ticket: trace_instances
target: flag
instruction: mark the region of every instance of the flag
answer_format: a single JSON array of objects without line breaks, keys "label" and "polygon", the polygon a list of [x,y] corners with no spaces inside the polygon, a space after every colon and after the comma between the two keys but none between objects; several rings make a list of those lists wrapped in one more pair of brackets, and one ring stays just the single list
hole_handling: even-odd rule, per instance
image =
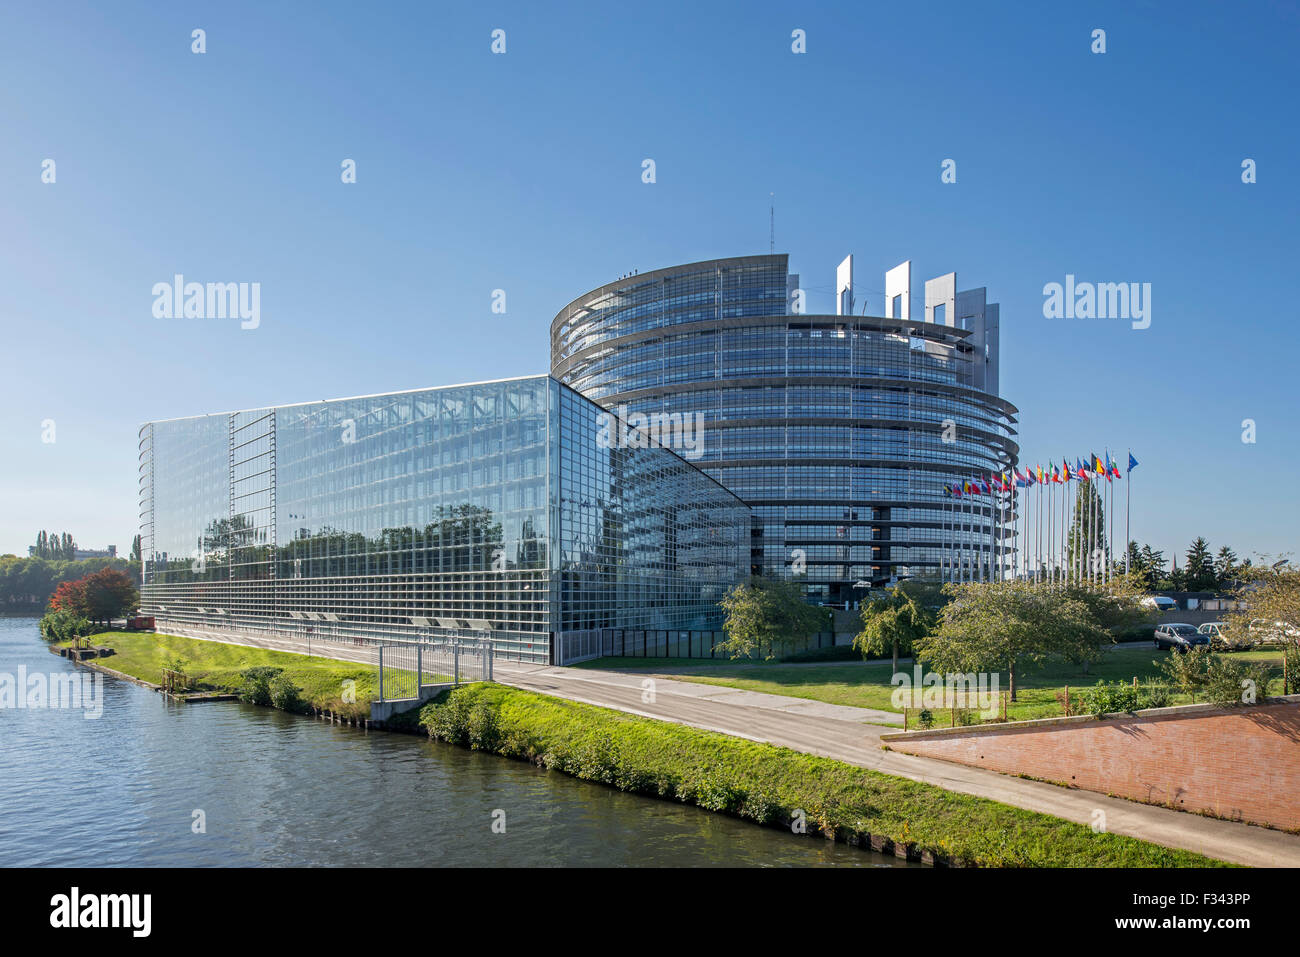
[{"label": "flag", "polygon": [[1037,479],[1040,484],[1045,483],[1044,473],[1041,465],[1036,467],[1037,475]]},{"label": "flag", "polygon": [[1130,452],[1129,457],[1129,461],[1127,471],[1130,472],[1139,465],[1139,463]]},{"label": "flag", "polygon": [[1068,459],[1063,459],[1062,465],[1062,469],[1064,477],[1064,481],[1068,483],[1074,476],[1068,463]]}]

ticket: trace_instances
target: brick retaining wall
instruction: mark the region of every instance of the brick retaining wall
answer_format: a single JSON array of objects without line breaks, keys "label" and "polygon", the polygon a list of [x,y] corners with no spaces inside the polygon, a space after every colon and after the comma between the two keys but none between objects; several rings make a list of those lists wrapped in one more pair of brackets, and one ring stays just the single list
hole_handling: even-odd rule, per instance
[{"label": "brick retaining wall", "polygon": [[1159,709],[1111,718],[1074,717],[937,731],[885,734],[881,740],[893,750],[1016,774],[1142,801],[1293,830],[1300,829],[1300,696],[1290,696],[1279,703],[1231,709],[1202,705]]}]

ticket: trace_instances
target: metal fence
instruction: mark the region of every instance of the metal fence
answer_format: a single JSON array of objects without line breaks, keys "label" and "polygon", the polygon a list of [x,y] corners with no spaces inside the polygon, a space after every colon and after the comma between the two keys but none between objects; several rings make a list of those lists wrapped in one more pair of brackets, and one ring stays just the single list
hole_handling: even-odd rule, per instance
[{"label": "metal fence", "polygon": [[466,638],[435,638],[427,641],[379,644],[375,649],[375,661],[378,671],[377,701],[385,701],[420,698],[426,686],[493,680],[493,643],[489,640]]},{"label": "metal fence", "polygon": [[[717,650],[717,646],[725,640],[724,631],[712,631],[636,629],[603,629],[602,634],[600,655],[610,657],[670,658],[728,658],[726,652]],[[835,637],[833,632],[819,632],[784,649],[788,653],[834,646]],[[753,657],[762,657],[768,652],[762,651]]]}]

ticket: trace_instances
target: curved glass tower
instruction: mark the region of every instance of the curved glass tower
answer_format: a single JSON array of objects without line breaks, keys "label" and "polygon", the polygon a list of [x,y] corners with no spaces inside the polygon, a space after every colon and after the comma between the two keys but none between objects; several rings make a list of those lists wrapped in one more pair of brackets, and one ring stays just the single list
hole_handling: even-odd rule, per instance
[{"label": "curved glass tower", "polygon": [[755,515],[750,570],[773,576],[802,575],[810,598],[841,605],[862,599],[867,585],[880,586],[900,577],[993,578],[1012,566],[1005,519],[998,523],[991,497],[957,502],[946,491],[953,484],[1010,471],[1017,459],[1016,408],[998,396],[998,306],[986,302],[985,289],[957,292],[955,273],[926,282],[923,319],[911,319],[910,262],[886,273],[883,315],[869,316],[854,300],[851,257],[839,266],[836,315],[806,314],[804,294],[783,253],[706,261],[634,275],[594,289],[565,306],[551,323],[551,373],[568,386],[622,416],[681,417],[704,426],[691,460],[751,506]]}]

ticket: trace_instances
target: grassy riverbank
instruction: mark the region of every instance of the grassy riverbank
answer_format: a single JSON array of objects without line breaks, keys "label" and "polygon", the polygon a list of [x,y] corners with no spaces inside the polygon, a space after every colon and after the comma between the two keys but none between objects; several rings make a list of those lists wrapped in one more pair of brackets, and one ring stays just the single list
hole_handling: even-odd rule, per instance
[{"label": "grassy riverbank", "polygon": [[[113,648],[115,654],[99,662],[105,667],[156,685],[161,683],[163,670],[179,659],[184,673],[193,679],[193,691],[237,693],[244,687],[243,671],[258,666],[278,667],[300,689],[303,701],[309,706],[334,712],[345,718],[369,718],[371,699],[376,696],[377,670],[370,665],[161,634],[145,633],[107,632],[93,636],[92,644]],[[344,681],[355,681],[355,701],[344,701]]]},{"label": "grassy riverbank", "polygon": [[880,835],[966,863],[988,866],[1189,867],[1222,866],[1209,858],[1123,836],[1094,833],[1086,826],[800,752],[487,683],[461,688],[402,718],[404,724],[419,724],[440,740],[539,763],[549,768],[631,792],[676,799],[763,823],[788,820],[803,809],[810,833],[818,827],[848,833]]}]

